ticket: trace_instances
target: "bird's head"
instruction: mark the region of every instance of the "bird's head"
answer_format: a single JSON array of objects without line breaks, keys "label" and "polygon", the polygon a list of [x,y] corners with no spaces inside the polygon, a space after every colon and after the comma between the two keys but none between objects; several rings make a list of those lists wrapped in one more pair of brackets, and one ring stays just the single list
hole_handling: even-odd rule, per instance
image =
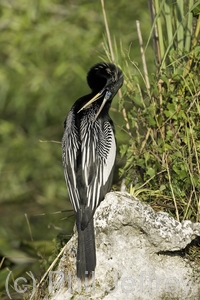
[{"label": "bird's head", "polygon": [[95,119],[97,118],[100,113],[107,102],[111,102],[113,98],[116,94],[123,84],[123,74],[120,68],[111,63],[106,63],[102,62],[97,64],[92,67],[88,73],[87,78],[87,80],[88,84],[92,91],[95,96],[84,105],[79,111],[79,112],[87,108],[94,102],[101,99],[102,100],[100,108],[95,117]]}]

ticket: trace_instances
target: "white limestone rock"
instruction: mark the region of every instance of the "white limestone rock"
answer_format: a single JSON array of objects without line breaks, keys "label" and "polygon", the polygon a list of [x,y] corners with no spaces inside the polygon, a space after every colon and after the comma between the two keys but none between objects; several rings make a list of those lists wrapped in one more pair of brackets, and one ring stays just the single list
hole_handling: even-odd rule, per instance
[{"label": "white limestone rock", "polygon": [[97,209],[94,217],[95,221],[97,264],[95,275],[91,284],[82,285],[75,275],[77,239],[77,234],[76,232],[66,246],[65,252],[59,264],[57,271],[50,273],[51,277],[49,281],[49,294],[46,299],[57,300],[65,300],[72,299],[76,300],[97,299],[115,300],[122,299],[144,300],[185,299],[200,300],[200,269],[174,251],[184,249],[195,237],[200,236],[200,223],[193,223],[189,221],[184,221],[180,223],[166,213],[156,212],[148,205],[142,202],[126,193],[113,192],[106,195],[105,199]]}]

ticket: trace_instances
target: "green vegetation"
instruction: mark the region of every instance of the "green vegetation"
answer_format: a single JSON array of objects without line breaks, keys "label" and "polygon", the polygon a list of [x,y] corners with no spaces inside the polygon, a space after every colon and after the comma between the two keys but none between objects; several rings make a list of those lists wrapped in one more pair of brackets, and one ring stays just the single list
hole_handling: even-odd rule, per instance
[{"label": "green vegetation", "polygon": [[[9,282],[13,285],[13,278],[17,278],[20,274],[28,279],[29,277],[24,270],[32,271],[38,282],[58,253],[58,243],[52,242],[59,233],[61,242],[69,238],[72,232],[74,222],[71,211],[60,214],[53,214],[58,211],[72,209],[69,201],[62,168],[60,141],[63,133],[63,122],[70,108],[76,99],[89,91],[86,81],[86,73],[93,64],[105,59],[105,29],[100,1],[78,0],[23,0],[11,1],[3,0],[0,4],[0,58],[1,62],[0,75],[0,139],[1,143],[0,156],[0,203],[1,207],[0,214],[1,223],[0,228],[0,287],[3,292],[0,298],[8,298],[5,292],[5,281],[10,270],[13,272]],[[129,53],[130,57],[140,63],[140,53],[137,45],[137,37],[134,20],[140,18],[147,38],[150,20],[146,6],[146,0],[127,6],[124,0],[120,0],[116,2],[107,1],[106,7],[110,29],[117,42],[123,44],[124,51]],[[121,125],[120,114],[117,110],[118,99],[116,96],[112,116],[116,123],[117,130]],[[118,140],[125,141],[127,137],[118,130]],[[149,65],[153,66],[153,62],[149,59]],[[10,287],[11,291],[14,295],[14,290]]]},{"label": "green vegetation", "polygon": [[157,69],[156,74],[150,80],[145,67],[142,78],[146,87],[141,93],[141,85],[131,75],[127,80],[127,94],[134,105],[127,113],[130,128],[129,132],[130,136],[129,144],[120,146],[121,155],[126,157],[126,163],[125,168],[121,169],[121,175],[126,176],[126,181],[130,186],[130,192],[136,195],[140,194],[140,199],[147,201],[156,208],[167,211],[179,220],[188,219],[195,221],[200,221],[200,145],[199,141],[200,135],[199,115],[200,111],[200,46],[199,42],[200,26],[200,1],[194,2],[189,0],[188,5],[184,5],[182,1],[155,1],[155,8],[152,3],[151,9],[153,25],[152,30],[155,58]]},{"label": "green vegetation", "polygon": [[[113,104],[111,113],[115,124],[120,157],[118,163],[120,175],[126,178],[127,191],[152,205],[155,209],[167,211],[179,220],[186,219],[200,221],[200,142],[200,127],[199,123],[200,105],[200,47],[199,42],[200,20],[200,0],[179,1],[163,0],[149,0],[149,10],[146,0],[127,5],[126,0],[112,1],[105,1],[105,11],[102,10],[102,1],[27,0],[5,1],[0,3],[0,58],[1,62],[0,77],[0,136],[1,146],[0,167],[1,203],[0,248],[1,261],[0,280],[1,299],[7,299],[5,292],[5,280],[10,270],[14,278],[31,270],[38,282],[59,253],[60,248],[71,235],[74,222],[65,184],[62,167],[60,142],[63,134],[63,122],[71,106],[76,99],[88,92],[85,76],[89,68],[95,63],[103,59],[113,61],[123,69],[125,80],[124,86]],[[63,214],[54,214],[62,210],[69,210]]]}]

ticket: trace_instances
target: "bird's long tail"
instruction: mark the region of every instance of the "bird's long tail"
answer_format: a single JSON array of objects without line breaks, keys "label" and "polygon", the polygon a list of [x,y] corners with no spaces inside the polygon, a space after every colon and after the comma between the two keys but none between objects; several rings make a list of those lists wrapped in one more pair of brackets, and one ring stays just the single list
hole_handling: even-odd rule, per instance
[{"label": "bird's long tail", "polygon": [[94,274],[94,272],[96,264],[96,259],[95,240],[94,229],[92,212],[90,210],[85,212],[79,211],[76,217],[76,221],[78,233],[78,239],[77,260],[77,277],[81,279],[82,283],[87,277],[90,280]]}]

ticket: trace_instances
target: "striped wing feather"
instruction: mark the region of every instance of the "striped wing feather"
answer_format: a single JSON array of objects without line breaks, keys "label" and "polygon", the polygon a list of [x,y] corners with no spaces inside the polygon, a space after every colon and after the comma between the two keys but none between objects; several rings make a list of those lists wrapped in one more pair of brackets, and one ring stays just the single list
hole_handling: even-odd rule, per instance
[{"label": "striped wing feather", "polygon": [[116,146],[113,129],[108,121],[104,121],[103,123],[98,119],[94,122],[86,122],[81,121],[78,129],[75,125],[73,111],[71,111],[66,120],[66,127],[62,142],[63,146],[63,161],[65,177],[68,187],[71,202],[76,213],[80,207],[90,207],[94,211],[111,187],[112,181],[114,162],[115,164]]}]

